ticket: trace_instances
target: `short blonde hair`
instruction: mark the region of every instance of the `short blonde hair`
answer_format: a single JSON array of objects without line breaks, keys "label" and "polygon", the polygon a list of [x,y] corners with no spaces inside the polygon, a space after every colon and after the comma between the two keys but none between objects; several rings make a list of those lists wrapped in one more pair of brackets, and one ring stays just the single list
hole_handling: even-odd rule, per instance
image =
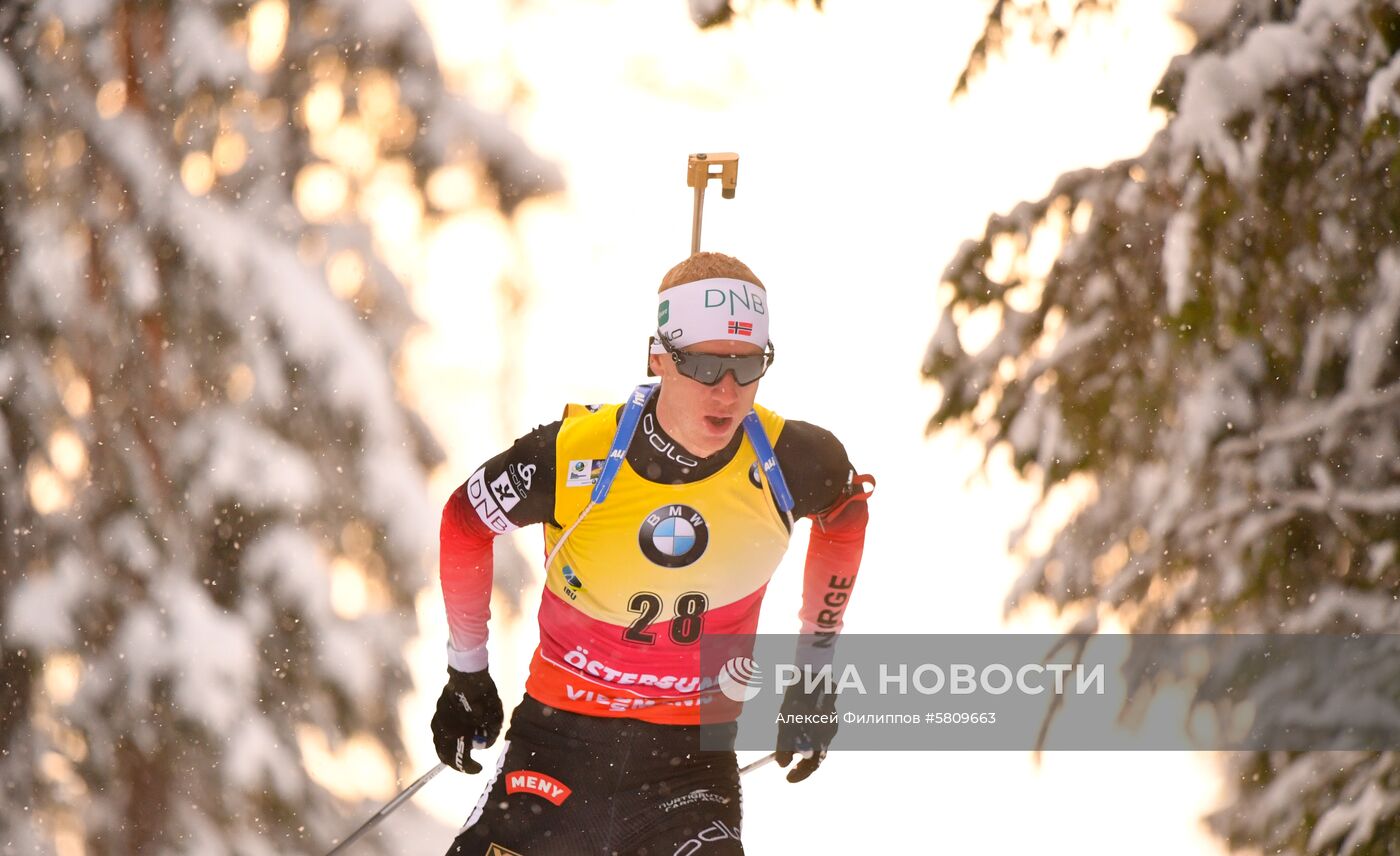
[{"label": "short blonde hair", "polygon": [[692,255],[669,270],[663,278],[658,293],[687,283],[710,278],[732,278],[748,282],[766,291],[765,287],[748,266],[736,258],[718,252],[700,252]]}]

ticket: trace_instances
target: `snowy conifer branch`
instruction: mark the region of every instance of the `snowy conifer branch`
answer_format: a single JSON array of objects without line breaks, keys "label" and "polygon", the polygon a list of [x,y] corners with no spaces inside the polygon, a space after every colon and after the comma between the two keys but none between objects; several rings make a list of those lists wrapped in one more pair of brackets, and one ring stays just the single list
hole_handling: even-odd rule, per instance
[{"label": "snowy conifer branch", "polygon": [[377,224],[361,218],[357,195],[390,180],[418,200],[438,168],[471,166],[503,212],[559,185],[558,171],[526,148],[502,120],[446,92],[426,34],[407,0],[368,4],[333,0],[163,2],[67,0],[0,7],[0,298],[0,782],[0,830],[19,853],[53,852],[52,828],[76,829],[89,853],[314,853],[347,827],[347,807],[310,772],[303,751],[361,739],[399,764],[398,703],[408,683],[403,660],[434,529],[424,475],[441,454],[419,418],[404,407],[392,362],[415,319]]},{"label": "snowy conifer branch", "polygon": [[[1007,599],[1008,611],[1036,596],[1075,614],[1112,612],[1135,632],[1391,632],[1400,566],[1400,202],[1394,165],[1400,162],[1400,14],[1381,0],[1291,2],[1186,2],[1181,17],[1198,35],[1197,47],[1171,64],[1155,103],[1171,112],[1167,126],[1136,159],[1062,176],[1047,196],[990,219],[981,238],[964,243],[943,274],[946,300],[923,364],[941,394],[929,428],[962,423],[991,447],[1006,443],[1016,467],[1050,491],[1087,483],[1082,504],[1043,555],[1031,556]],[[1234,758],[1234,808],[1215,814],[1212,824],[1232,844],[1291,854],[1379,852],[1400,834],[1400,795],[1390,755],[1347,755],[1347,766],[1318,765],[1313,756],[1275,753]],[[1044,276],[1030,270],[1031,243],[1050,235],[1057,257]],[[1307,721],[1283,696],[1258,696],[1259,709]],[[998,322],[991,335],[973,334],[988,317]]]}]

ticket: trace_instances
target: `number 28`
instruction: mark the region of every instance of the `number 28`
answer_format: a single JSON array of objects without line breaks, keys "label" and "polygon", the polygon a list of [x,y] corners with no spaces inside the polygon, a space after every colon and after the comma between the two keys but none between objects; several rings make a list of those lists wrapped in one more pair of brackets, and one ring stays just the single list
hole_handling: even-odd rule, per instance
[{"label": "number 28", "polygon": [[[703,615],[707,607],[707,596],[699,592],[687,592],[678,597],[675,604],[675,616],[670,623],[669,634],[672,641],[678,644],[691,644],[699,640],[702,633]],[[624,639],[643,644],[655,644],[655,634],[645,630],[661,613],[663,602],[659,595],[649,592],[638,592],[629,599],[628,611],[639,615],[623,634]]]}]

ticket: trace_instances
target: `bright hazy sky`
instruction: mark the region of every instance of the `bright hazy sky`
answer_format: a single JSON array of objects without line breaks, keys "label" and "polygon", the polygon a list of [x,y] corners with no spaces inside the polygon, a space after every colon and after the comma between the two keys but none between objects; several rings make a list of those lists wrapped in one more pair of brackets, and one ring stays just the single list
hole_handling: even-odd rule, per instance
[{"label": "bright hazy sky", "polygon": [[[1057,61],[1023,45],[976,82],[970,95],[950,105],[948,95],[985,14],[987,4],[828,0],[823,11],[766,0],[727,29],[701,33],[689,21],[684,0],[535,0],[490,3],[420,0],[449,73],[480,100],[500,102],[516,74],[530,93],[516,120],[532,146],[561,164],[569,186],[565,197],[526,206],[514,235],[490,212],[463,216],[443,227],[417,278],[416,305],[429,325],[409,364],[423,409],[450,453],[434,489],[438,500],[517,434],[556,418],[564,401],[619,401],[643,376],[646,337],[660,275],[689,252],[691,196],[683,177],[688,152],[735,151],[741,155],[737,197],[707,196],[703,247],[742,257],[769,286],[778,359],[758,398],[785,415],[822,424],[842,438],[856,467],[879,478],[861,574],[846,619],[848,632],[999,632],[1055,629],[1044,613],[1002,624],[1002,600],[1018,570],[1005,545],[1032,497],[999,466],[988,479],[972,479],[978,448],[953,436],[922,437],[935,395],[917,373],[935,318],[938,277],[961,241],[979,234],[988,216],[1046,192],[1059,173],[1137,154],[1163,120],[1146,105],[1168,59],[1188,46],[1161,0],[1121,0],[1122,14],[1080,30]],[[773,766],[745,777],[744,839],[750,852],[860,852],[905,841],[903,852],[1087,854],[1129,852],[1142,856],[1222,852],[1197,822],[1218,789],[1207,757],[1178,753],[1056,753],[1036,767],[1027,753],[850,753],[833,755],[812,779],[790,786]],[[441,683],[446,627],[436,589],[422,598],[423,641],[413,652],[423,695],[406,709],[415,764],[425,770],[435,762],[426,725]],[[526,622],[514,628],[492,621],[492,670],[508,709],[518,700],[534,639],[538,587],[526,593]],[[805,525],[769,589],[761,630],[795,633]],[[486,779],[448,772],[423,791],[417,802],[454,827],[466,817]],[[489,287],[506,270],[530,285],[529,309],[521,328],[499,333],[500,302]],[[513,361],[513,424],[503,427],[493,386],[502,358]],[[517,533],[526,556],[538,556],[540,534]]]}]

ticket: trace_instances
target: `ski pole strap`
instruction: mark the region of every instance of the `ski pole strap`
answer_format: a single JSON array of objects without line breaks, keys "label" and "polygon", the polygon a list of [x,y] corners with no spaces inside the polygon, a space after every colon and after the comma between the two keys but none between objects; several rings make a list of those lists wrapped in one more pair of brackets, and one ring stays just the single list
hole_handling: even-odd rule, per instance
[{"label": "ski pole strap", "polygon": [[622,465],[646,404],[656,388],[656,384],[643,384],[636,387],[623,409],[612,445],[591,496],[591,504],[601,504],[606,498],[613,482]]},{"label": "ski pole strap", "polygon": [[752,409],[742,422],[745,432],[758,457],[761,469],[769,484],[779,508],[790,520],[794,502],[783,475],[776,455],[757,414]]}]

